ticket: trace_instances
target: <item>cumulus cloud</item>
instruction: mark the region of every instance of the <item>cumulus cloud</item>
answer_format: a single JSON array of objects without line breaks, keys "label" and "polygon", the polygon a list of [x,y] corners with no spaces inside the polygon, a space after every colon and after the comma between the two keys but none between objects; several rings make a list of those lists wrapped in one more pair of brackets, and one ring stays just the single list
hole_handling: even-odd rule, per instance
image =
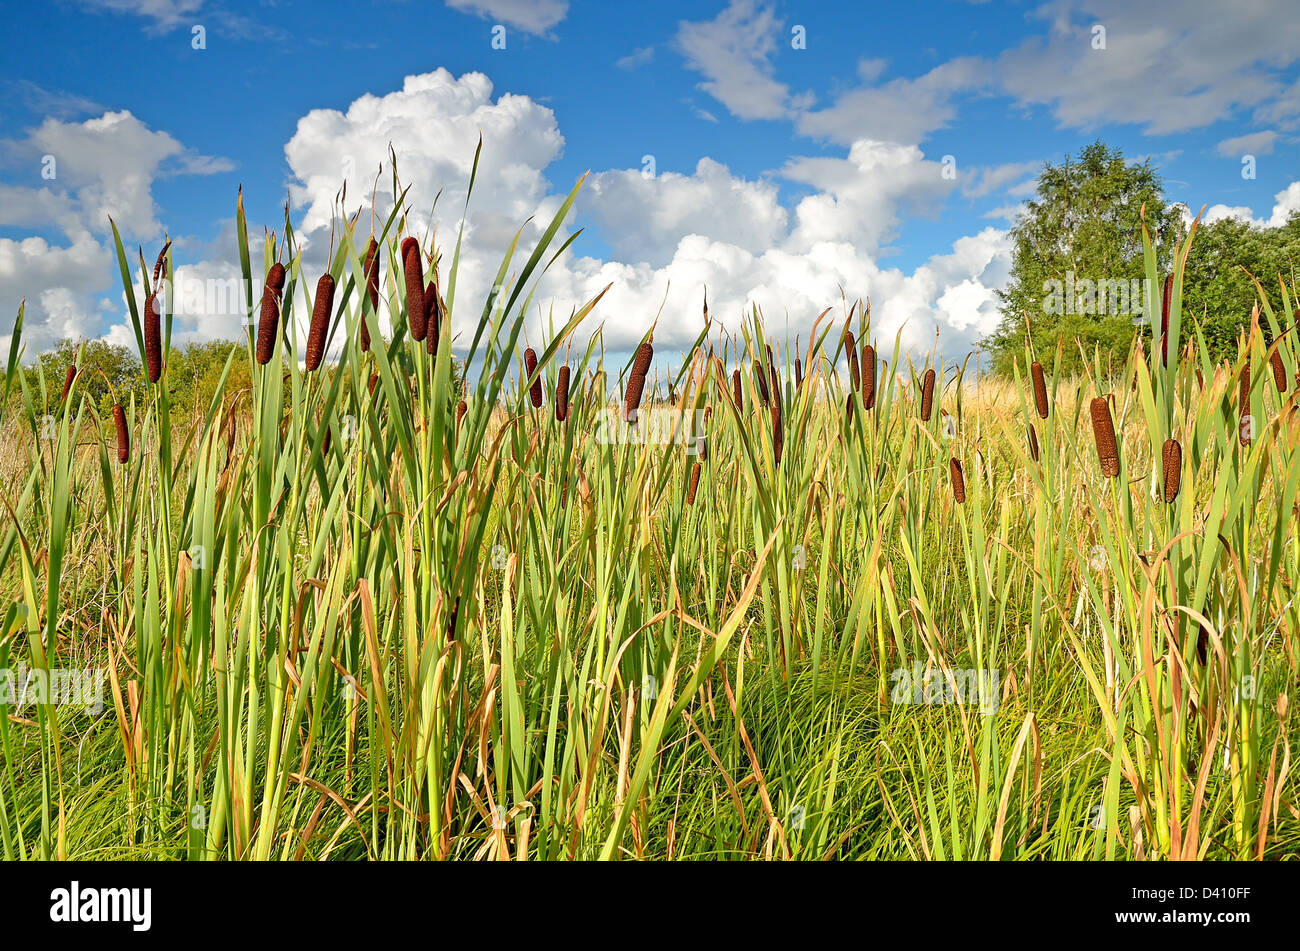
[{"label": "cumulus cloud", "polygon": [[682,237],[689,234],[703,234],[755,253],[773,245],[786,234],[788,214],[778,202],[776,185],[771,182],[752,182],[733,177],[727,167],[706,157],[699,161],[693,176],[669,172],[650,177],[638,170],[610,170],[593,175],[585,189],[578,210],[589,212],[619,257],[634,262],[667,263]]},{"label": "cumulus cloud", "polygon": [[[113,288],[117,270],[109,238],[111,215],[127,240],[154,241],[161,232],[153,190],[154,183],[163,176],[207,174],[232,167],[226,160],[199,155],[165,132],[152,130],[128,111],[117,111],[77,123],[48,118],[20,139],[0,141],[0,148],[14,160],[46,173],[41,187],[0,186],[0,225],[37,230],[48,234],[16,240],[0,238],[0,303],[13,314],[22,298],[28,298],[23,337],[32,352],[48,346],[61,337],[93,336],[100,331],[101,319],[95,296]],[[51,231],[61,233],[63,245]]]},{"label": "cumulus cloud", "polygon": [[[882,264],[904,215],[933,214],[958,185],[920,147],[860,139],[838,156],[795,156],[780,167],[749,179],[706,157],[689,173],[666,172],[647,180],[638,169],[600,171],[590,177],[572,219],[563,224],[557,244],[580,225],[595,224],[611,250],[607,259],[582,253],[582,241],[540,278],[528,329],[534,340],[543,335],[546,313],[562,319],[608,286],[610,290],[581,333],[603,328],[604,345],[613,352],[632,348],[661,309],[655,342],[666,360],[700,332],[702,294],[707,286],[712,316],[733,331],[747,307],[761,306],[774,336],[806,334],[816,315],[842,298],[871,298],[877,339],[889,350],[896,334],[908,349],[939,345],[948,353],[962,352],[995,323],[995,289],[1005,280],[1011,254],[1004,231],[989,226],[909,270]],[[367,208],[376,170],[384,164],[377,200],[381,216],[392,207],[388,148],[393,147],[414,233],[436,227],[440,249],[449,252],[460,223],[474,151],[482,132],[482,162],[469,210],[458,282],[455,331],[465,347],[507,247],[519,232],[515,274],[562,203],[569,182],[551,182],[546,173],[565,144],[553,112],[526,96],[495,93],[487,77],[473,72],[457,77],[442,69],[406,78],[398,91],[360,97],[342,110],[315,110],[303,116],[285,149],[307,276],[324,269],[339,187],[348,180],[348,214]],[[115,191],[84,169],[57,190],[26,190],[3,206],[11,219],[29,224],[62,215],[80,236],[63,250],[38,240],[0,242],[0,284],[7,292],[19,279],[32,290],[44,344],[69,332],[97,332],[98,316],[88,316],[94,293],[113,292],[113,257],[86,222],[108,206],[143,229],[157,228],[150,183],[165,165],[156,165],[137,186]],[[176,341],[236,336],[241,312],[234,240],[228,229],[214,252],[178,253]],[[162,149],[176,166],[187,151],[147,128],[135,146]],[[123,133],[111,116],[87,127],[100,137]],[[75,135],[75,130],[52,127],[37,137],[42,143]],[[791,208],[780,200],[783,182],[804,194]],[[120,315],[108,339],[132,343]],[[47,271],[30,271],[38,259]]]},{"label": "cumulus cloud", "polygon": [[[1293,181],[1284,189],[1275,194],[1273,208],[1268,218],[1256,218],[1251,208],[1244,206],[1230,206],[1223,204],[1216,204],[1208,208],[1202,216],[1202,221],[1207,224],[1227,218],[1235,218],[1260,227],[1279,227],[1285,224],[1292,214],[1300,211],[1300,181]],[[1190,220],[1191,215],[1190,211],[1184,211],[1184,220]]]},{"label": "cumulus cloud", "polygon": [[[745,306],[762,306],[775,334],[806,332],[814,317],[845,294],[872,297],[882,341],[901,331],[905,346],[929,345],[943,325],[945,347],[967,347],[989,324],[993,288],[1004,278],[1009,256],[1002,231],[989,227],[909,273],[881,265],[877,259],[905,214],[933,212],[957,184],[917,147],[864,140],[853,143],[843,158],[799,157],[753,181],[735,175],[723,164],[704,157],[690,174],[667,172],[648,179],[637,169],[593,173],[563,234],[588,221],[595,224],[613,252],[607,260],[581,254],[582,243],[547,271],[538,288],[529,333],[541,334],[542,312],[564,316],[611,285],[585,331],[601,326],[607,347],[616,350],[633,347],[664,304],[655,336],[662,353],[688,345],[700,330],[702,294],[708,286],[711,315],[734,330]],[[442,70],[406,79],[400,92],[359,98],[344,111],[319,110],[303,118],[286,149],[295,207],[305,208],[302,232],[310,247],[324,245],[344,162],[372,174],[393,144],[418,232],[423,233],[423,214],[440,188],[437,230],[445,247],[458,223],[478,129],[484,134],[483,164],[470,206],[457,289],[458,302],[455,330],[465,344],[506,246],[527,217],[518,253],[525,256],[560,204],[562,193],[545,178],[546,167],[560,154],[564,141],[551,111],[524,96],[494,95],[488,78],[474,72],[457,78]],[[811,190],[791,211],[780,202],[780,180]]]}]

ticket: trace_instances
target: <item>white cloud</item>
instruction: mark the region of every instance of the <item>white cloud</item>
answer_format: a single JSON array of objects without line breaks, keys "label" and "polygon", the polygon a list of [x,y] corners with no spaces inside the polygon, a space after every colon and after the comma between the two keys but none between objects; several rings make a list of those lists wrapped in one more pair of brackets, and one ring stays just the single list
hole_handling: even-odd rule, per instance
[{"label": "white cloud", "polygon": [[688,67],[701,73],[706,78],[698,87],[727,107],[733,115],[743,119],[774,119],[786,116],[790,107],[789,87],[773,79],[774,68],[771,59],[777,48],[776,37],[782,26],[771,8],[760,4],[755,0],[734,0],[712,21],[679,23],[676,42],[686,59]]},{"label": "white cloud", "polygon": [[880,59],[866,60],[859,64],[859,74],[868,85],[853,88],[838,97],[832,105],[824,109],[804,112],[797,118],[797,128],[802,134],[846,144],[860,138],[867,138],[911,144],[921,142],[932,132],[947,125],[956,117],[955,96],[989,82],[987,65],[974,58],[957,58],[944,63],[916,78],[898,78],[882,84],[874,84],[885,65]]},{"label": "white cloud", "polygon": [[854,141],[846,158],[795,158],[788,162],[782,173],[785,178],[812,186],[816,192],[798,202],[792,245],[805,249],[816,243],[847,241],[874,253],[893,235],[904,211],[917,215],[934,214],[942,200],[956,185],[955,180],[944,177],[942,163],[925,159],[920,147],[865,140]]},{"label": "white cloud", "polygon": [[[1030,39],[1001,55],[995,67],[1003,89],[1024,103],[1049,105],[1062,127],[1092,128],[1118,120],[1141,125],[1148,134],[1158,135],[1200,128],[1229,117],[1237,107],[1268,107],[1285,92],[1277,72],[1300,58],[1300,18],[1295,17],[1294,0],[1263,0],[1234,6],[1228,16],[1217,0],[1148,0],[1138,5],[1125,0],[1059,0],[1039,6],[1032,15],[1047,24],[1047,36]],[[1095,49],[1093,27],[1105,27],[1105,49]]]},{"label": "white cloud", "polygon": [[[901,330],[905,346],[929,346],[942,326],[944,348],[968,347],[989,322],[993,290],[1004,277],[1009,256],[1002,231],[992,228],[955,243],[950,253],[935,256],[912,273],[881,266],[876,257],[897,229],[902,215],[931,212],[956,185],[918,147],[867,141],[854,142],[843,158],[798,157],[755,181],[741,178],[716,161],[702,158],[692,174],[666,173],[647,180],[638,169],[601,171],[590,177],[577,209],[596,223],[613,251],[609,261],[581,255],[582,242],[550,269],[538,288],[529,333],[542,335],[540,312],[566,314],[612,284],[585,331],[603,324],[606,347],[627,350],[639,340],[669,293],[657,328],[656,345],[664,355],[689,344],[701,327],[700,299],[707,285],[712,316],[733,329],[747,303],[763,307],[774,334],[806,332],[815,316],[845,293],[874,300],[878,336],[886,342]],[[427,208],[440,187],[439,232],[445,247],[456,229],[478,127],[484,128],[484,163],[470,209],[457,295],[456,330],[466,342],[504,250],[520,222],[531,215],[518,252],[525,256],[560,200],[543,175],[564,144],[551,111],[520,95],[492,99],[491,83],[476,73],[455,78],[441,71],[407,79],[401,92],[360,98],[345,111],[316,111],[303,119],[285,151],[295,179],[294,206],[307,208],[301,232],[317,248],[325,242],[333,197],[339,186],[341,156],[353,155],[357,169],[376,167],[392,140],[413,210]],[[779,202],[780,178],[813,190],[790,211]]]},{"label": "white cloud", "polygon": [[639,170],[611,170],[592,175],[580,200],[579,210],[590,213],[617,254],[625,260],[659,265],[670,259],[683,235],[702,234],[756,253],[784,238],[789,214],[777,201],[777,187],[770,182],[751,182],[733,177],[727,167],[708,158],[700,159],[692,176],[667,171],[650,179]]},{"label": "white cloud", "polygon": [[506,24],[534,34],[544,34],[567,17],[569,3],[565,0],[446,0],[449,8]]},{"label": "white cloud", "polygon": [[225,161],[198,155],[165,132],[153,131],[130,113],[122,110],[77,123],[48,118],[21,139],[0,142],[6,152],[37,169],[52,168],[55,176],[39,187],[0,186],[0,225],[62,233],[66,246],[53,243],[48,237],[34,236],[20,240],[0,239],[0,304],[13,315],[22,297],[28,297],[23,336],[30,353],[49,346],[61,337],[93,336],[99,332],[100,318],[95,305],[96,295],[111,290],[117,279],[116,261],[108,239],[111,215],[128,241],[154,242],[161,233],[153,192],[154,181],[166,175],[204,174],[229,167]]},{"label": "white cloud", "polygon": [[1225,158],[1237,158],[1246,154],[1263,155],[1272,154],[1279,133],[1270,130],[1246,134],[1222,140],[1216,147],[1216,154]]},{"label": "white cloud", "polygon": [[655,51],[653,45],[636,49],[631,53],[618,59],[615,64],[618,68],[630,71],[650,63],[654,58]]},{"label": "white cloud", "polygon": [[[1216,204],[1207,209],[1201,218],[1206,225],[1225,218],[1235,218],[1252,224],[1258,227],[1279,227],[1285,224],[1292,213],[1300,212],[1300,181],[1293,181],[1284,189],[1275,194],[1273,207],[1270,215],[1267,219],[1255,217],[1251,208],[1244,206],[1230,206],[1223,204]],[[1191,215],[1189,210],[1183,214],[1185,219],[1190,221]]]},{"label": "white cloud", "polygon": [[[904,347],[931,347],[938,329],[945,353],[968,349],[995,317],[994,289],[1005,279],[1010,253],[1004,232],[992,227],[962,239],[909,272],[880,262],[904,215],[929,214],[957,187],[918,146],[859,140],[841,157],[793,157],[781,168],[747,180],[712,159],[701,159],[691,174],[666,173],[647,181],[638,170],[607,170],[591,176],[577,210],[596,223],[613,249],[609,261],[581,255],[581,241],[542,278],[529,319],[529,334],[541,338],[544,313],[563,315],[613,285],[582,332],[603,325],[606,348],[625,351],[639,340],[669,292],[656,333],[656,347],[665,359],[689,343],[700,330],[700,297],[708,286],[711,315],[734,331],[747,304],[762,307],[773,335],[807,333],[813,317],[845,295],[872,299],[875,338],[888,350],[899,333]],[[387,149],[393,143],[416,234],[424,234],[428,210],[441,188],[436,223],[441,248],[449,252],[459,223],[475,145],[482,130],[483,157],[468,220],[457,293],[456,330],[465,346],[505,249],[522,225],[515,273],[558,207],[567,183],[551,183],[545,174],[565,145],[552,111],[524,96],[495,94],[486,76],[439,71],[407,78],[397,92],[361,96],[344,110],[316,110],[304,116],[285,148],[308,281],[323,268],[335,196],[350,165],[349,213],[367,203],[375,168],[386,166],[378,197],[381,215],[391,206]],[[19,280],[36,298],[47,342],[90,319],[77,309],[116,278],[111,254],[83,228],[75,262],[70,248],[55,253],[39,239],[25,249],[0,243],[0,282],[7,292]],[[177,294],[220,285],[237,277],[233,240],[225,237],[220,249],[193,262],[178,254]],[[236,314],[201,301],[184,305],[175,327],[177,342],[237,334]],[[60,211],[59,195],[24,194],[25,221]],[[146,188],[134,193],[134,220],[153,223],[152,195]],[[781,180],[811,191],[789,209],[779,201]],[[63,213],[81,221],[82,189],[69,189]],[[86,177],[95,208],[110,198],[95,191],[97,177]],[[31,261],[44,258],[50,271],[31,278]],[[131,343],[120,322],[108,338]],[[72,273],[85,277],[86,287],[70,282]]]},{"label": "white cloud", "polygon": [[[1027,188],[1031,191],[1037,188],[1037,174],[1044,164],[1040,161],[1030,161],[1005,164],[973,169],[963,179],[962,194],[969,198],[978,198],[1006,189],[1009,194],[1017,191],[1022,192]],[[1008,185],[1017,179],[1021,180],[1017,185],[1007,189]]]},{"label": "white cloud", "polygon": [[101,9],[112,12],[132,14],[152,20],[157,29],[164,32],[179,26],[193,24],[195,16],[203,6],[203,0],[82,0],[83,5],[95,9]]}]

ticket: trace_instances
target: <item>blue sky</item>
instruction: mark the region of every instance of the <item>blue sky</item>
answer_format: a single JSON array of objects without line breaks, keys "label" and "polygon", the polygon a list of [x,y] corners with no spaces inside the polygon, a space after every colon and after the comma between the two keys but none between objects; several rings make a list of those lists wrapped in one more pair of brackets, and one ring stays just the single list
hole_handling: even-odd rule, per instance
[{"label": "blue sky", "polygon": [[[1300,205],[1300,14],[1292,2],[1216,3],[1100,0],[1012,3],[872,4],[846,14],[838,4],[770,2],[624,4],[558,0],[212,3],[207,0],[56,0],[52,8],[22,5],[6,11],[10,43],[0,75],[0,306],[11,314],[28,298],[28,341],[36,348],[68,335],[129,341],[105,224],[110,213],[151,258],[165,229],[176,239],[177,264],[197,281],[218,281],[234,267],[231,213],[242,182],[250,221],[274,228],[288,193],[311,265],[325,261],[332,197],[348,169],[351,212],[392,141],[416,208],[426,212],[440,187],[439,236],[455,229],[474,140],[482,130],[493,178],[474,195],[466,293],[477,300],[515,226],[555,205],[582,171],[593,171],[570,226],[588,229],[538,297],[561,312],[612,285],[596,316],[614,349],[635,341],[666,299],[659,338],[684,345],[698,329],[699,297],[707,283],[714,315],[732,324],[746,304],[758,303],[772,323],[798,333],[844,293],[871,298],[883,337],[902,331],[904,345],[962,352],[997,322],[994,297],[1010,264],[1006,230],[1038,167],[1098,138],[1160,165],[1169,199],[1265,223]],[[230,315],[194,308],[177,325],[180,340],[230,335]],[[1246,154],[1254,156],[1255,178],[1242,178]],[[194,49],[194,27],[202,26],[205,49]],[[58,173],[43,178],[51,155]]]}]

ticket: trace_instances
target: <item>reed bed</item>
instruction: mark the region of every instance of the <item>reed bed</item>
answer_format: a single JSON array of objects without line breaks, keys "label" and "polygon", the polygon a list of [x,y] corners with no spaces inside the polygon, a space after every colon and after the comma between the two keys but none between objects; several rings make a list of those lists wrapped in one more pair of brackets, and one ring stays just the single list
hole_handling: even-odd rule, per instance
[{"label": "reed bed", "polygon": [[[17,372],[21,310],[7,379],[0,492],[10,517],[0,539],[0,668],[99,670],[106,684],[98,713],[51,701],[10,707],[0,721],[0,848],[5,858],[326,859],[809,858],[918,859],[1282,859],[1300,856],[1291,702],[1300,656],[1300,548],[1296,536],[1300,419],[1285,383],[1299,364],[1290,287],[1286,314],[1257,309],[1234,364],[1216,366],[1181,316],[1182,246],[1164,298],[1147,303],[1162,343],[1138,336],[1123,366],[1093,354],[1082,377],[1057,378],[1054,355],[1027,352],[1014,380],[975,379],[969,363],[876,348],[867,306],[821,316],[805,349],[769,340],[757,309],[727,336],[710,323],[667,371],[655,367],[651,327],[626,363],[578,329],[599,316],[598,295],[524,350],[525,315],[577,186],[527,257],[506,256],[486,304],[456,297],[458,248],[422,247],[400,207],[360,236],[349,221],[312,300],[301,367],[294,290],[306,280],[291,229],[253,253],[240,202],[237,231],[250,327],[260,318],[200,412],[177,423],[165,380],[172,318],[156,288],[172,263],[166,247],[151,273],[118,246],[125,295],[151,386],[145,400],[114,404],[110,425],[71,378],[65,400]],[[252,389],[226,385],[234,361],[247,361]],[[647,409],[678,421],[657,443]],[[1149,286],[1162,287],[1148,243]]]}]

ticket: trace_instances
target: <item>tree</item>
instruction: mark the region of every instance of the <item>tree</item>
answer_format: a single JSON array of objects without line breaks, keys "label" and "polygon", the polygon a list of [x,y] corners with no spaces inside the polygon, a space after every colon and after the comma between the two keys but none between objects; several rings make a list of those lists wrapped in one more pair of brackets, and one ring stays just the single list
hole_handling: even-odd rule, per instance
[{"label": "tree", "polygon": [[[39,373],[44,374],[48,398],[53,403],[61,394],[67,368],[76,362],[80,392],[103,412],[107,411],[115,398],[126,402],[133,389],[141,388],[141,364],[133,350],[101,340],[82,340],[60,339],[53,348],[39,356],[39,369],[32,367],[26,370],[28,385],[39,393]],[[77,352],[84,347],[79,357]]]},{"label": "tree", "polygon": [[1199,327],[1212,357],[1217,360],[1236,356],[1239,333],[1248,327],[1252,310],[1258,298],[1258,289],[1250,276],[1257,278],[1267,294],[1275,313],[1280,316],[1285,312],[1278,277],[1285,277],[1289,284],[1293,266],[1300,260],[1300,212],[1293,212],[1288,221],[1279,227],[1260,227],[1236,218],[1225,218],[1200,228],[1195,236],[1184,276],[1183,312],[1187,327]]},{"label": "tree", "polygon": [[1012,228],[1013,258],[1010,282],[999,294],[1003,321],[986,342],[996,371],[1009,373],[1029,337],[1039,358],[1050,365],[1059,344],[1062,370],[1068,372],[1080,366],[1079,344],[1089,351],[1096,346],[1123,353],[1132,339],[1146,290],[1142,237],[1142,208],[1157,251],[1161,274],[1168,269],[1181,220],[1177,209],[1166,205],[1158,171],[1147,161],[1137,165],[1127,162],[1121,152],[1098,141],[1082,149],[1077,158],[1067,157],[1061,165],[1045,164],[1033,199],[1029,201]]}]

